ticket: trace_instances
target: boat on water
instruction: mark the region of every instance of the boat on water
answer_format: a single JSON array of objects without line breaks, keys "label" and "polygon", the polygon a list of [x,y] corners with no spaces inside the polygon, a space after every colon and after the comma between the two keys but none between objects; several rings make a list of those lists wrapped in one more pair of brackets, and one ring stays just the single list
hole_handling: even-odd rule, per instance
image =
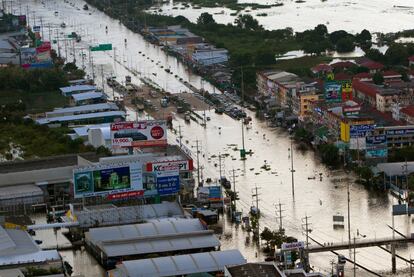
[{"label": "boat on water", "polygon": [[86,3],[83,7],[83,10],[89,10],[89,8],[87,4]]},{"label": "boat on water", "polygon": [[66,28],[66,23],[64,22],[62,22],[60,26],[62,28]]}]

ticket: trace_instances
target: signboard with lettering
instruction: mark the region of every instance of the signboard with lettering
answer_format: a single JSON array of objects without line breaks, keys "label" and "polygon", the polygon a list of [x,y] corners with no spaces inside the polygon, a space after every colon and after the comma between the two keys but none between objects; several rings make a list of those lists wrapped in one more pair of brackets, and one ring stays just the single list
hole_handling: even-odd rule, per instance
[{"label": "signboard with lettering", "polygon": [[409,135],[414,134],[414,128],[406,128],[402,129],[388,130],[385,130],[385,134],[388,136],[390,136],[397,135],[395,136],[402,135]]},{"label": "signboard with lettering", "polygon": [[325,82],[324,87],[324,93],[326,102],[332,102],[330,103],[337,102],[341,102],[342,100],[342,84],[338,82],[332,81],[328,81],[330,82]]},{"label": "signboard with lettering", "polygon": [[387,141],[387,137],[384,135],[379,135],[377,136],[370,136],[366,137],[366,158],[386,158],[388,155]]},{"label": "signboard with lettering", "polygon": [[350,137],[352,138],[361,137],[365,137],[371,133],[375,128],[375,125],[373,124],[362,124],[358,125],[350,125]]},{"label": "signboard with lettering", "polygon": [[133,191],[143,191],[142,172],[142,164],[135,162],[136,163],[124,164],[120,164],[102,165],[80,168],[74,170],[73,172],[74,198],[91,197],[101,195],[105,195],[121,193]]},{"label": "signboard with lettering", "polygon": [[111,123],[111,132],[112,146],[113,148],[136,147],[142,147],[167,146],[167,124],[165,120],[147,120],[145,121],[140,121],[132,122],[134,121]]},{"label": "signboard with lettering", "polygon": [[353,94],[352,81],[350,80],[345,80],[341,82],[342,86],[342,102],[343,102],[354,99],[353,98]]},{"label": "signboard with lettering", "polygon": [[173,161],[157,162],[153,163],[151,162],[146,164],[146,170],[149,172],[156,171],[160,171],[173,167],[178,167],[179,171],[192,171],[193,169],[193,160],[189,159],[191,160],[179,160]]},{"label": "signboard with lettering", "polygon": [[299,249],[303,249],[305,247],[305,243],[302,241],[297,241],[299,242],[286,243],[282,243],[281,247],[282,251],[289,250]]},{"label": "signboard with lettering", "polygon": [[179,172],[178,167],[176,167],[172,169],[168,169],[156,172],[156,178],[157,190],[159,195],[167,195],[174,194],[180,191],[180,189]]},{"label": "signboard with lettering", "polygon": [[345,116],[349,116],[358,115],[361,109],[361,106],[357,105],[355,106],[344,106],[343,109],[343,113]]}]

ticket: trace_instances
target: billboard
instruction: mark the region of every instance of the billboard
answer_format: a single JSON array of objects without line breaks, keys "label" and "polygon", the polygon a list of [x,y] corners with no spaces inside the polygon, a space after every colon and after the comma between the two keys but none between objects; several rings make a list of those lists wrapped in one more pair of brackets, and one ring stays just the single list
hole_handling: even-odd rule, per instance
[{"label": "billboard", "polygon": [[375,125],[373,124],[362,124],[358,125],[350,125],[350,137],[353,138],[361,137],[365,137],[371,133],[375,128]]},{"label": "billboard", "polygon": [[326,102],[330,102],[332,103],[337,102],[341,102],[342,100],[342,84],[338,82],[334,81],[328,81],[330,82],[325,82],[324,87],[324,93]]},{"label": "billboard", "polygon": [[111,123],[111,133],[112,147],[115,148],[142,147],[165,146],[167,145],[167,124],[165,120],[147,120],[143,121],[134,121]]},{"label": "billboard", "polygon": [[342,102],[346,102],[346,101],[354,99],[353,98],[353,94],[352,81],[350,80],[345,80],[341,82],[342,88]]},{"label": "billboard", "polygon": [[361,107],[360,105],[356,105],[354,106],[344,106],[343,109],[343,114],[346,116],[350,116],[359,115],[360,109],[361,111]]},{"label": "billboard", "polygon": [[77,198],[114,194],[132,191],[143,191],[142,172],[142,163],[131,163],[130,164],[102,165],[76,169],[73,171],[73,175],[74,197]]},{"label": "billboard", "polygon": [[222,189],[221,191],[221,186],[207,186],[205,187],[199,187],[198,189],[198,193],[197,198],[199,202],[219,202],[223,200]]},{"label": "billboard", "polygon": [[403,129],[387,130],[385,131],[386,135],[394,136],[395,135],[409,135],[414,134],[414,128],[412,128],[408,127]]},{"label": "billboard", "polygon": [[179,160],[173,161],[157,162],[153,163],[151,162],[147,163],[146,168],[147,172],[157,171],[161,171],[165,170],[169,168],[178,167],[179,172],[180,171],[191,171],[194,169],[193,164],[193,160],[189,159],[191,160]]},{"label": "billboard", "polygon": [[157,190],[159,195],[166,195],[178,193],[180,191],[180,187],[179,172],[178,167],[175,167],[175,169],[171,169],[167,170],[159,171],[156,172],[156,184]]},{"label": "billboard", "polygon": [[377,136],[367,136],[366,139],[366,158],[386,158],[388,155],[387,141],[387,137],[384,135],[379,135]]}]

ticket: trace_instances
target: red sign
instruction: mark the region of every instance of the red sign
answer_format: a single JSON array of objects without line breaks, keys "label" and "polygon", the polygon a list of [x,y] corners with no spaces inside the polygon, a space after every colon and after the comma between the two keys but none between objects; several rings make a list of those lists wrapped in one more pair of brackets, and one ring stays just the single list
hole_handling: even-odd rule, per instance
[{"label": "red sign", "polygon": [[41,53],[46,52],[51,50],[51,45],[49,41],[44,41],[46,42],[43,42],[40,46],[36,48],[36,52],[39,53]]},{"label": "red sign", "polygon": [[117,193],[108,195],[107,199],[110,200],[126,199],[127,198],[140,197],[144,195],[144,190],[139,190],[141,191],[133,191]]},{"label": "red sign", "polygon": [[152,137],[155,139],[160,139],[164,136],[164,132],[163,128],[160,127],[160,126],[156,126],[152,128],[150,132]]},{"label": "red sign", "polygon": [[167,146],[167,125],[165,120],[147,120],[143,121],[132,122],[134,121],[111,123],[111,136],[112,144],[113,148],[132,147],[142,147]]}]

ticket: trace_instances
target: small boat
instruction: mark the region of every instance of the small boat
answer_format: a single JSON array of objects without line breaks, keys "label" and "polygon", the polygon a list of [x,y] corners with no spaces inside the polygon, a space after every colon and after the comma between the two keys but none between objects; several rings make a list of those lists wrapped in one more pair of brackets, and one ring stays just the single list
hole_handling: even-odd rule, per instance
[{"label": "small boat", "polygon": [[60,26],[62,28],[66,28],[66,26],[65,22],[62,22]]},{"label": "small boat", "polygon": [[58,16],[59,12],[57,11],[55,11],[54,14],[56,16]]},{"label": "small boat", "polygon": [[308,177],[308,180],[315,180],[317,178],[314,176],[312,177]]},{"label": "small boat", "polygon": [[89,10],[89,8],[87,4],[86,3],[83,7],[83,10],[86,10],[84,11]]}]

